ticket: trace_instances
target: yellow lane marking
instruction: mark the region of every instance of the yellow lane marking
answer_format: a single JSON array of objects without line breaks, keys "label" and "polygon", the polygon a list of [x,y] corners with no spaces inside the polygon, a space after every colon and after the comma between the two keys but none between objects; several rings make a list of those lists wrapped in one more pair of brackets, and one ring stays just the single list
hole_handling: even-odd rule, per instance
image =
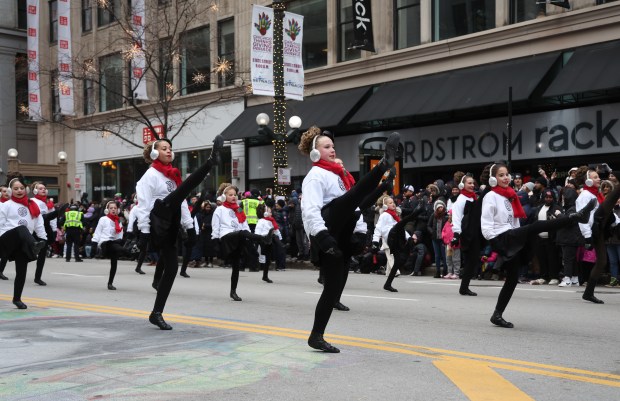
[{"label": "yellow lane marking", "polygon": [[[460,360],[466,362],[478,362],[488,367],[591,383],[615,387],[620,387],[620,375],[565,367],[484,355],[408,344],[340,335],[325,335],[329,341],[336,344],[423,357],[439,360]],[[184,315],[166,314],[166,320],[172,322],[269,335],[306,340],[309,332],[304,330],[262,325],[209,318],[193,317]],[[147,319],[150,312],[126,308],[35,298],[23,298],[27,304],[43,307],[54,307]],[[11,301],[11,296],[0,294],[0,300]]]},{"label": "yellow lane marking", "polygon": [[535,401],[492,369],[482,362],[451,357],[444,360],[436,361],[432,363],[440,370],[472,401],[493,401],[497,400],[500,393],[502,401]]}]

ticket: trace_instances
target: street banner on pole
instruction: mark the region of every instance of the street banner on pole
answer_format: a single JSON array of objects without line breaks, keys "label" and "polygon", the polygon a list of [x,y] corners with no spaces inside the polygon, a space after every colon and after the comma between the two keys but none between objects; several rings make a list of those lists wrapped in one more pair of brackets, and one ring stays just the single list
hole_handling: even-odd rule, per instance
[{"label": "street banner on pole", "polygon": [[303,101],[304,85],[304,73],[302,57],[303,29],[303,16],[285,11],[283,25],[284,32],[283,36],[284,86],[284,94],[286,98]]},{"label": "street banner on pole", "polygon": [[145,47],[145,0],[132,0],[131,20],[133,45],[131,61],[131,87],[133,91],[133,99],[144,100],[148,100],[146,80],[143,74],[146,68]]},{"label": "street banner on pole", "polygon": [[72,55],[71,50],[72,46],[71,35],[71,5],[70,0],[59,0],[57,7],[58,19],[58,86],[60,114],[70,116],[75,115],[74,104],[74,97],[72,71]]},{"label": "street banner on pole", "polygon": [[[253,9],[251,36],[251,74],[253,95],[275,96],[273,76],[274,72],[273,57],[273,26],[274,14],[273,9],[255,5]],[[303,100],[304,80],[304,73],[302,60],[303,16],[285,11],[283,25],[283,58],[284,94],[287,99]]]},{"label": "street banner on pole", "polygon": [[372,24],[371,0],[354,0],[354,12],[355,16],[354,23],[354,41],[351,45],[351,48],[375,52],[374,44],[374,40]]},{"label": "street banner on pole", "polygon": [[39,0],[27,0],[27,43],[28,65],[28,108],[30,120],[41,121],[41,103],[39,69],[39,17],[40,15]]},{"label": "street banner on pole", "polygon": [[275,96],[273,78],[273,24],[274,14],[273,9],[266,7],[254,5],[252,13],[251,42],[251,77],[253,94],[267,96]]}]

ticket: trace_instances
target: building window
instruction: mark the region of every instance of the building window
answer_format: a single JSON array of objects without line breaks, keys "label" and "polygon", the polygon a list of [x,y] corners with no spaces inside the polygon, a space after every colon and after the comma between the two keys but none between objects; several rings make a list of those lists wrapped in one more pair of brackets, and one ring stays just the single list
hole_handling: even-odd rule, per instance
[{"label": "building window", "polygon": [[395,0],[394,11],[394,49],[401,49],[419,45],[421,42],[420,29],[420,0]]},{"label": "building window", "polygon": [[433,41],[437,41],[469,34],[495,28],[495,0],[433,0],[432,5]]},{"label": "building window", "polygon": [[100,73],[99,80],[99,97],[100,111],[104,112],[122,107],[123,99],[123,67],[124,63],[120,54],[115,54],[99,58]]},{"label": "building window", "polygon": [[354,26],[355,21],[354,19],[353,0],[338,0],[338,40],[339,44],[338,49],[338,61],[346,61],[361,58],[361,51],[356,49],[349,49],[354,40]]},{"label": "building window", "polygon": [[224,87],[234,85],[235,79],[235,42],[234,19],[218,22],[218,63],[222,68],[218,70],[217,74],[218,78],[218,87]]},{"label": "building window", "polygon": [[95,106],[95,91],[94,84],[93,80],[85,79],[83,82],[83,111],[84,115],[94,114],[96,109]]},{"label": "building window", "polygon": [[60,109],[60,100],[58,87],[59,83],[59,77],[58,70],[52,70],[50,76],[51,100],[51,110],[53,119],[55,122],[58,115],[59,117]]},{"label": "building window", "polygon": [[92,0],[82,0],[82,32],[88,32],[92,30]]},{"label": "building window", "polygon": [[597,0],[596,3],[596,5],[598,5],[614,2],[619,0]]},{"label": "building window", "polygon": [[304,68],[309,69],[328,65],[327,64],[327,0],[296,0],[287,4],[287,11],[304,16],[303,37],[302,56]]},{"label": "building window", "polygon": [[18,120],[26,120],[29,118],[28,107],[29,103],[28,98],[28,60],[26,54],[17,54],[15,58],[15,76],[16,98],[16,115]]},{"label": "building window", "polygon": [[49,19],[50,39],[50,43],[54,43],[57,42],[58,30],[58,23],[57,4],[57,0],[52,0],[48,2],[49,6]]},{"label": "building window", "polygon": [[545,8],[545,4],[536,4],[536,2],[525,0],[510,0],[509,7],[509,20],[511,24],[530,20],[535,19],[542,11],[542,15],[544,15]]},{"label": "building window", "polygon": [[17,21],[17,28],[20,29],[27,29],[27,0],[18,0],[17,4],[18,8]]},{"label": "building window", "polygon": [[170,98],[175,95],[175,89],[173,83],[174,60],[173,55],[172,43],[171,39],[162,39],[159,43],[159,57],[158,82],[159,93],[160,99]]},{"label": "building window", "polygon": [[208,90],[210,89],[210,75],[211,71],[210,58],[210,28],[207,26],[185,33],[182,40],[180,75],[180,89],[182,95],[190,94]]},{"label": "building window", "polygon": [[107,0],[107,2],[98,2],[97,19],[98,26],[100,27],[108,25],[116,21],[118,16],[120,16],[121,8],[121,4],[120,0]]}]

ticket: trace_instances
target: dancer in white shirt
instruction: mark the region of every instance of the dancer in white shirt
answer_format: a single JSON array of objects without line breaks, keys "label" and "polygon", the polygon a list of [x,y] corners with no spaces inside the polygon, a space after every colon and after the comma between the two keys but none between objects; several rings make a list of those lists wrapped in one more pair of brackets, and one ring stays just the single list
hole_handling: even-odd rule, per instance
[{"label": "dancer in white shirt", "polygon": [[[55,239],[55,235],[57,228],[57,223],[56,219],[58,211],[53,208],[53,204],[47,199],[48,192],[44,183],[37,181],[31,185],[31,193],[34,195],[32,199],[38,206],[43,217],[45,230],[47,235],[48,242]],[[37,264],[34,278],[34,282],[39,285],[43,286],[48,285],[42,279],[42,274],[47,256],[47,246],[40,253],[37,259]]]},{"label": "dancer in white shirt", "polygon": [[[0,257],[15,261],[16,273],[14,287],[13,304],[19,309],[27,309],[26,305],[21,301],[21,297],[26,278],[28,262],[36,260],[40,252],[46,245],[47,234],[44,227],[43,218],[37,204],[26,197],[26,189],[23,178],[19,177],[10,180],[7,186],[10,190],[10,200],[0,204]],[[33,233],[41,240],[35,240]]]}]

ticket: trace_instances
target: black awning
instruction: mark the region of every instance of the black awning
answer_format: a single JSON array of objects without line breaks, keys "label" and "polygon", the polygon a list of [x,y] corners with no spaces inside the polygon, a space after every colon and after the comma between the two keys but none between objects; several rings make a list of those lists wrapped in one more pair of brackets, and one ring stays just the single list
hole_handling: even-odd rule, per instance
[{"label": "black awning", "polygon": [[[286,118],[296,115],[302,119],[302,127],[308,127],[316,125],[322,128],[334,127],[338,126],[367,93],[371,87],[363,87],[307,97],[303,101],[287,100]],[[271,121],[269,125],[273,129],[273,103],[260,105],[247,108],[221,133],[225,140],[240,139],[257,136],[258,127],[256,123],[256,116],[261,113],[267,113],[270,117]]]},{"label": "black awning", "polygon": [[606,43],[588,46],[576,49],[574,53],[557,77],[551,84],[544,94],[545,97],[549,97],[610,89],[616,88],[620,87],[620,41],[615,41]]},{"label": "black awning", "polygon": [[392,82],[379,87],[371,97],[348,122],[357,123],[374,120],[395,118],[472,108],[508,102],[508,87],[513,86],[513,101],[527,100],[559,56],[559,52],[550,53],[485,65]]}]

